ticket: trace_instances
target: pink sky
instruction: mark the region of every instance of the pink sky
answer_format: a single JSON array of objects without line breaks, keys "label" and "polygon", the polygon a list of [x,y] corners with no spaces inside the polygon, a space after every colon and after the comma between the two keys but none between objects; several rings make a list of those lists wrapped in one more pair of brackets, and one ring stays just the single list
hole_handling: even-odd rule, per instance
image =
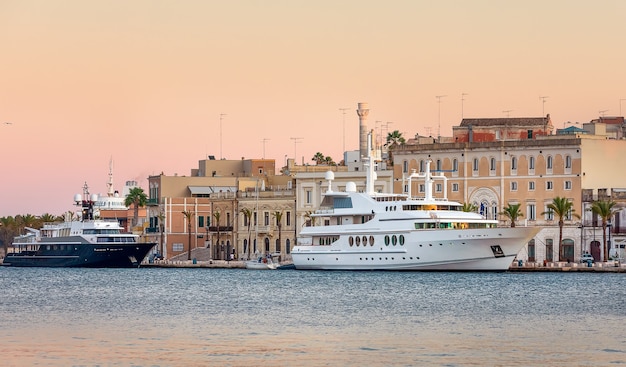
[{"label": "pink sky", "polygon": [[[86,180],[93,193],[105,193],[110,158],[114,160],[115,188],[122,189],[125,180],[137,180],[145,191],[149,174],[186,175],[208,154],[220,157],[220,114],[225,114],[222,123],[222,156],[227,159],[262,158],[265,137],[265,156],[283,164],[286,155],[309,163],[317,151],[341,161],[344,138],[346,150],[358,150],[357,102],[370,103],[369,128],[375,128],[375,121],[392,122],[388,127],[409,136],[431,134],[451,135],[451,127],[461,121],[461,95],[465,92],[464,117],[537,117],[549,112],[557,128],[569,121],[587,122],[604,112],[607,116],[620,114],[620,100],[626,98],[626,39],[624,35],[626,1],[364,1],[110,1],[0,0],[0,216],[50,213],[55,215],[73,209],[71,201]],[[341,108],[348,108],[343,136]],[[293,137],[302,137],[294,150]],[[437,95],[445,95],[438,106]],[[621,106],[626,114],[626,99]]]}]

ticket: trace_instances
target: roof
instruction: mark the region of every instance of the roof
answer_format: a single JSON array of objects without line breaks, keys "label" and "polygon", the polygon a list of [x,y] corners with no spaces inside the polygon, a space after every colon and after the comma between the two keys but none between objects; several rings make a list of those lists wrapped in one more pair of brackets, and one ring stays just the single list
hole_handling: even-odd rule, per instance
[{"label": "roof", "polygon": [[550,122],[549,114],[547,117],[531,118],[471,118],[473,119],[464,118],[459,126],[467,127],[468,126],[538,126],[543,127]]},{"label": "roof", "polygon": [[189,190],[190,191],[192,195],[204,195],[221,192],[236,192],[236,187],[224,186],[188,186]]}]

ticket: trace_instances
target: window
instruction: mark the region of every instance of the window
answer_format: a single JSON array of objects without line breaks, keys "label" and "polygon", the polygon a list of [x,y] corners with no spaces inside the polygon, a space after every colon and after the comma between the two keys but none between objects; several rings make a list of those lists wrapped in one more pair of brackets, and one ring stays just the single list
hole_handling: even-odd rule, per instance
[{"label": "window", "polygon": [[291,224],[291,214],[288,210],[286,213],[286,226],[290,226]]},{"label": "window", "polygon": [[312,202],[312,194],[311,190],[306,190],[305,192],[306,200],[306,204],[311,204]]},{"label": "window", "polygon": [[454,192],[458,192],[459,190],[459,184],[457,183],[453,183],[452,186],[452,191]]},{"label": "window", "polygon": [[436,170],[441,171],[442,169],[442,163],[440,159],[437,159],[436,164]]},{"label": "window", "polygon": [[549,190],[553,190],[553,182],[551,181],[547,181],[546,184],[546,189]]},{"label": "window", "polygon": [[533,130],[527,130],[527,137],[528,139],[532,139],[533,135]]},{"label": "window", "polygon": [[404,187],[403,191],[404,193],[408,193],[408,184],[405,184]]},{"label": "window", "polygon": [[567,190],[571,190],[572,188],[572,182],[570,181],[565,181],[564,183],[566,191]]},{"label": "window", "polygon": [[453,159],[453,166],[452,168],[454,172],[458,172],[458,161],[455,157],[455,159]]},{"label": "window", "polygon": [[529,169],[535,169],[535,161],[534,157],[530,156],[532,157],[529,157]]},{"label": "window", "polygon": [[420,172],[424,172],[425,171],[424,160],[420,160],[419,165],[419,170]]},{"label": "window", "polygon": [[477,158],[474,158],[473,161],[473,171],[476,172],[478,171],[479,167],[479,162]]},{"label": "window", "polygon": [[529,184],[528,188],[530,192],[531,191],[534,191],[535,189],[535,183],[534,181],[530,181]]},{"label": "window", "polygon": [[198,227],[203,228],[204,226],[204,216],[198,216]]},{"label": "window", "polygon": [[536,220],[536,205],[534,204],[528,204],[527,207],[527,218],[530,220]]},{"label": "window", "polygon": [[255,225],[256,227],[257,223],[257,212],[254,212],[253,215],[253,225]]},{"label": "window", "polygon": [[511,157],[511,170],[517,170],[517,158],[515,157]]},{"label": "window", "polygon": [[490,161],[490,171],[495,171],[496,169],[496,160],[495,158],[491,158]]},{"label": "window", "polygon": [[405,160],[403,162],[403,173],[407,173],[408,171],[408,162],[409,161]]},{"label": "window", "polygon": [[436,192],[442,192],[442,184],[438,183],[436,185]]},{"label": "window", "polygon": [[572,163],[571,156],[567,155],[565,159],[565,168],[567,168],[571,169],[572,167]]},{"label": "window", "polygon": [[551,238],[547,238],[546,241],[546,260],[549,261],[553,261],[554,256],[553,255],[553,239]]},{"label": "window", "polygon": [[547,169],[552,169],[553,167],[553,160],[552,156],[548,156],[547,159]]},{"label": "window", "polygon": [[173,250],[175,252],[180,252],[184,251],[184,248],[182,243],[173,243],[172,251]]},{"label": "window", "polygon": [[518,187],[518,186],[516,181],[512,181],[511,184],[511,191],[517,191]]},{"label": "window", "polygon": [[554,214],[553,210],[547,207],[547,203],[546,206],[545,215],[545,219],[550,221],[554,220]]},{"label": "window", "polygon": [[270,222],[269,212],[264,212],[264,225],[267,226],[271,223]]}]

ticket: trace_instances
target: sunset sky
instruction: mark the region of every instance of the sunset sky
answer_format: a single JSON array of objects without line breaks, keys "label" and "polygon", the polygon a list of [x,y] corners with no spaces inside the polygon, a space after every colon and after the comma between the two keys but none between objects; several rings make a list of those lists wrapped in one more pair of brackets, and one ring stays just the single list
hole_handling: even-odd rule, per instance
[{"label": "sunset sky", "polygon": [[[448,136],[463,117],[536,117],[549,113],[557,129],[569,122],[587,122],[601,115],[612,116],[626,113],[626,1],[589,0],[515,1],[380,1],[358,0],[168,1],[0,0],[0,216],[49,213],[57,215],[74,208],[71,202],[86,180],[93,193],[105,193],[110,158],[114,161],[115,188],[121,190],[126,180],[136,180],[147,191],[148,175],[188,175],[208,154],[229,159],[262,158],[265,140],[265,158],[275,158],[279,168],[287,156],[308,163],[317,151],[340,161],[345,140],[346,150],[358,150],[358,119],[355,111],[359,102],[370,103],[369,128],[377,128],[375,121],[390,122],[388,130],[399,130],[406,137],[430,134]],[[344,133],[342,108],[346,108]]]}]

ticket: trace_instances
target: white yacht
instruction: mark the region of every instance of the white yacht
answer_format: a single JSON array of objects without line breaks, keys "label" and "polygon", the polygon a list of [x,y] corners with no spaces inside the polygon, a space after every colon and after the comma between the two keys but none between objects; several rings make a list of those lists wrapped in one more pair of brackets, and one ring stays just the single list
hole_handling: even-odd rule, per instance
[{"label": "white yacht", "polygon": [[[443,198],[433,198],[433,181],[442,180],[444,189],[448,179],[441,173],[432,176],[428,163],[423,174],[412,173],[409,178],[409,194],[384,194],[374,192],[374,164],[371,154],[367,159],[366,192],[357,192],[355,183],[347,183],[345,192],[332,191],[333,172],[326,173],[328,187],[319,209],[311,215],[315,225],[302,228],[297,246],[293,247],[292,256],[295,269],[343,270],[433,270],[456,271],[506,271],[522,247],[540,231],[541,227],[498,227],[498,220],[489,220],[476,212],[464,212],[460,203],[447,200],[445,188]],[[416,198],[411,196],[411,180],[416,178],[424,181],[424,197]],[[371,152],[371,136],[369,144]]]}]

